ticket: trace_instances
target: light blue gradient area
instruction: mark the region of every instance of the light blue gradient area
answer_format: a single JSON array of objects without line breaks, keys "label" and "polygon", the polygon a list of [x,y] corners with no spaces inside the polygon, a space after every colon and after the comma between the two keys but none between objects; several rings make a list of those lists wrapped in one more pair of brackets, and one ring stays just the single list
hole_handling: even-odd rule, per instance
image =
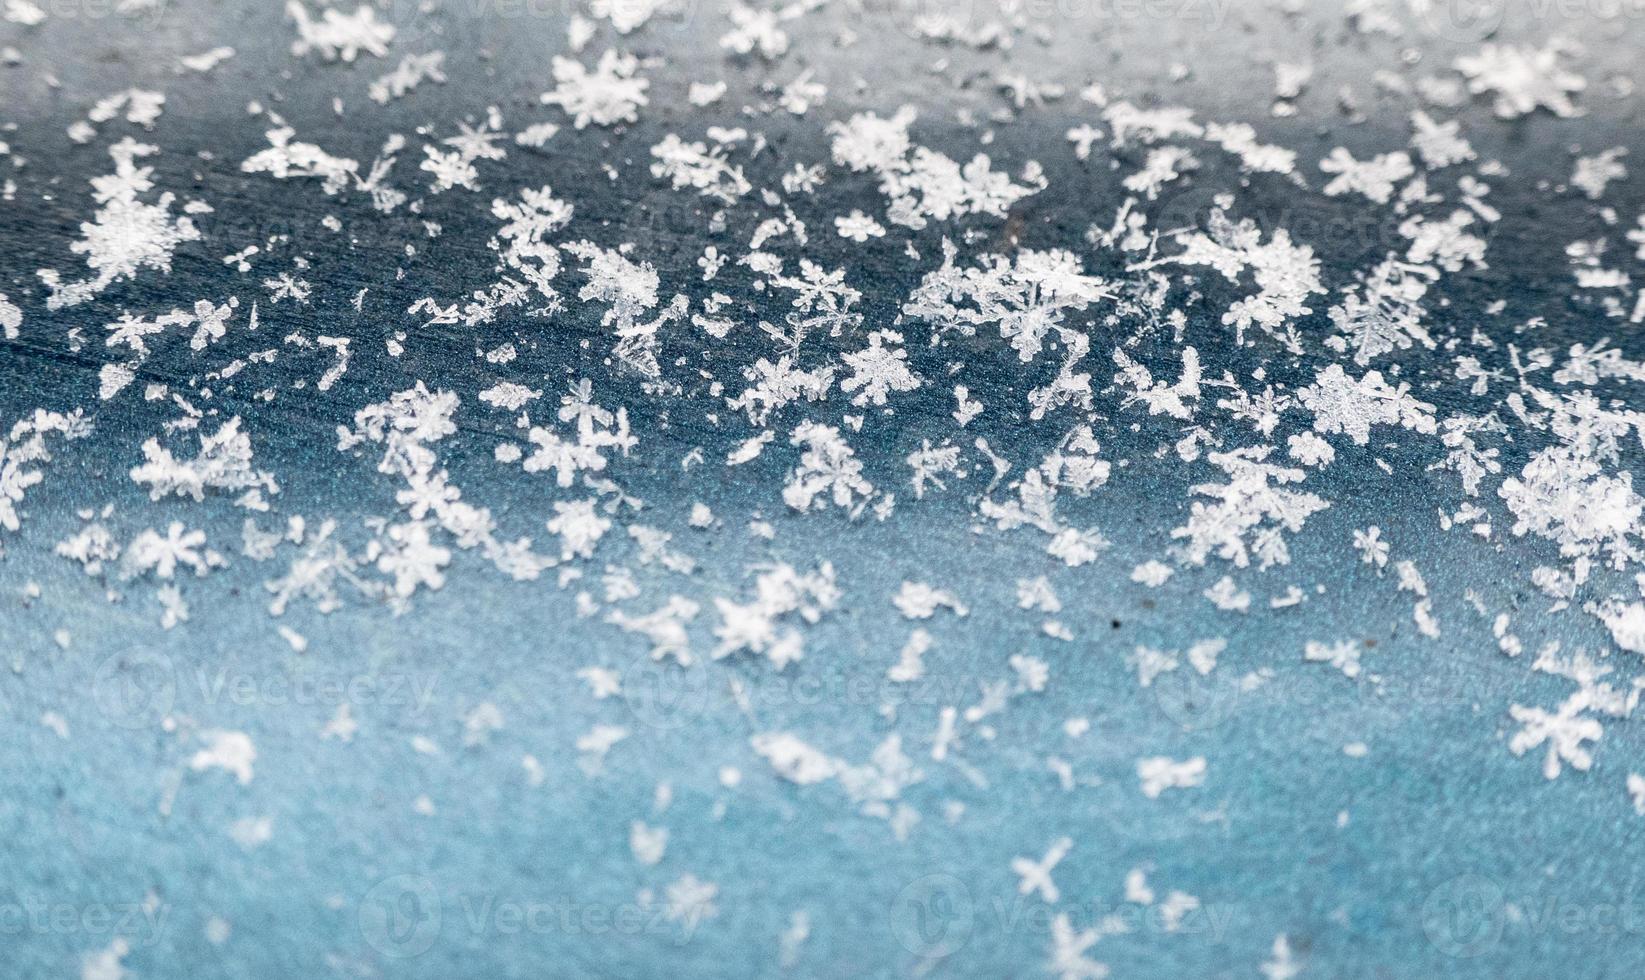
[{"label": "light blue gradient area", "polygon": [[[793,517],[767,502],[777,541],[757,547],[735,526],[676,540],[703,563],[693,580],[655,583],[697,596],[748,585],[744,569],[757,561],[834,562],[845,607],[807,631],[807,658],[780,676],[767,664],[728,660],[665,674],[660,701],[643,640],[577,614],[568,590],[509,582],[460,555],[446,586],[397,619],[355,603],[327,617],[296,608],[282,620],[311,641],[296,655],[254,614],[264,570],[243,560],[210,579],[210,596],[241,589],[240,601],[197,601],[191,621],[162,637],[141,589],[113,606],[73,566],[23,545],[6,558],[13,656],[0,769],[8,824],[7,879],[17,902],[75,909],[158,900],[152,931],[128,934],[134,975],[496,977],[771,976],[790,912],[806,911],[813,929],[791,972],[801,976],[1032,976],[1051,945],[1046,906],[1018,894],[1009,862],[1067,834],[1076,844],[1053,876],[1077,922],[1121,913],[1125,872],[1144,866],[1158,894],[1181,889],[1203,904],[1173,933],[1153,914],[1096,947],[1117,975],[1244,977],[1284,932],[1311,973],[1326,976],[1538,976],[1588,950],[1614,965],[1641,954],[1631,849],[1639,838],[1620,780],[1639,742],[1628,724],[1609,725],[1594,773],[1545,782],[1536,760],[1507,753],[1507,703],[1556,704],[1565,687],[1498,653],[1488,622],[1458,597],[1473,587],[1492,610],[1513,603],[1523,548],[1435,541],[1420,554],[1444,635],[1421,641],[1410,624],[1409,600],[1347,548],[1351,530],[1378,519],[1392,541],[1423,542],[1424,509],[1413,499],[1410,526],[1388,523],[1388,496],[1342,494],[1295,539],[1293,566],[1239,578],[1259,606],[1293,581],[1326,586],[1295,610],[1227,615],[1197,596],[1224,568],[1185,572],[1153,591],[1128,581],[1129,567],[1159,553],[1157,531],[1178,519],[1180,495],[1123,471],[1088,507],[1117,543],[1097,564],[1051,575],[1076,641],[1047,639],[1015,605],[1014,582],[1047,570],[1035,532],[975,534],[963,506],[928,501],[881,523]],[[859,763],[893,730],[926,776],[903,797],[923,818],[900,843],[884,821],[857,814],[834,783],[801,788],[779,780],[747,744],[754,732],[789,729],[831,754]],[[976,704],[979,682],[1006,678],[1014,651],[1046,659],[1053,683],[990,720],[991,740],[969,725],[953,765],[928,758],[941,707]],[[970,616],[933,619],[927,680],[906,690],[882,680],[909,630],[888,598],[911,577],[951,587],[971,602]],[[1176,650],[1212,635],[1229,639],[1216,678],[1272,668],[1271,681],[1246,692],[1215,684],[1185,692],[1173,674],[1144,691],[1123,658],[1139,643]],[[85,925],[15,933],[7,952],[23,977],[58,973],[112,938]],[[718,915],[689,930],[637,905],[636,894],[689,872],[719,885]],[[253,782],[187,768],[201,729],[245,730],[258,747]],[[688,477],[646,519],[678,528],[694,499],[735,515],[772,483],[714,487]],[[1137,790],[1135,760],[1152,754],[1208,758],[1206,785],[1148,800]],[[1359,683],[1300,658],[1307,639],[1376,639]],[[572,744],[595,723],[629,728],[596,777],[579,770]],[[1603,639],[1567,616],[1542,627],[1530,613],[1515,621],[1531,650],[1550,639],[1598,649]],[[636,865],[626,843],[632,818],[671,830],[666,856],[655,870]],[[574,672],[593,663],[624,671],[629,697],[593,701]],[[484,745],[463,746],[463,718],[483,700],[498,706],[506,722]],[[464,484],[470,496],[525,509],[530,490],[510,477]],[[272,839],[248,851],[228,831],[242,817],[272,818]],[[351,744],[318,737],[341,698],[360,725]],[[73,527],[64,514],[35,513],[40,541]],[[222,947],[203,938],[210,915],[234,924]],[[15,596],[22,581],[38,581],[44,597],[20,611]],[[1064,790],[1045,756],[1067,760],[1079,784]],[[64,716],[68,740],[34,722],[45,709]],[[542,761],[543,785],[527,784],[523,755]],[[657,782],[672,786],[673,805],[653,813]],[[1091,720],[1081,739],[1058,734],[1071,717]],[[232,540],[238,515],[209,528],[214,540]],[[169,706],[177,732],[152,724],[154,706]],[[743,772],[734,790],[719,784],[722,765]],[[48,638],[59,627],[74,634],[66,652]],[[412,737],[433,739],[440,754],[418,754]],[[1347,742],[1365,742],[1366,759],[1344,757]],[[732,678],[746,685],[743,705],[726,693]],[[957,823],[943,819],[950,800],[966,806]]]}]

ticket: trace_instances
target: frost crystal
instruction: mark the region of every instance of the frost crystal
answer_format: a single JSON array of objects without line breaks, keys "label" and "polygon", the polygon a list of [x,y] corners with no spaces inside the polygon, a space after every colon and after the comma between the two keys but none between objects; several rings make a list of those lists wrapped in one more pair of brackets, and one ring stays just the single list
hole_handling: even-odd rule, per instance
[{"label": "frost crystal", "polygon": [[551,68],[558,88],[541,95],[540,100],[544,105],[558,105],[572,118],[576,128],[582,129],[591,122],[600,126],[611,126],[621,122],[637,121],[637,109],[649,103],[645,93],[650,84],[644,77],[635,77],[640,63],[634,56],[607,50],[600,58],[592,71],[576,60],[555,56]]}]

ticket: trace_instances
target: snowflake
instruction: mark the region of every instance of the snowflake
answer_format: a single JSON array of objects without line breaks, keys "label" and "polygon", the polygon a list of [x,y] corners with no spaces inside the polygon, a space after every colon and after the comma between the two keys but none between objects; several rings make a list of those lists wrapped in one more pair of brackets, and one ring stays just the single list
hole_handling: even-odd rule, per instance
[{"label": "snowflake", "polygon": [[38,470],[24,470],[24,464],[37,457],[18,446],[9,445],[5,439],[0,438],[0,527],[13,532],[20,530],[20,519],[16,507],[23,499],[26,489],[42,482],[43,476]]},{"label": "snowflake", "polygon": [[1239,156],[1242,170],[1248,172],[1291,173],[1294,169],[1296,155],[1295,151],[1276,146],[1257,143],[1255,129],[1247,124],[1225,124],[1211,123],[1206,128],[1206,138],[1216,143],[1226,151]]},{"label": "snowflake", "polygon": [[1114,375],[1115,383],[1132,389],[1121,404],[1127,406],[1140,401],[1146,404],[1150,415],[1164,414],[1176,419],[1185,420],[1192,418],[1192,411],[1185,400],[1197,399],[1200,394],[1201,368],[1198,351],[1193,346],[1184,346],[1182,353],[1183,368],[1181,377],[1175,385],[1168,385],[1162,381],[1156,382],[1148,369],[1128,356],[1119,348],[1114,349],[1113,358],[1119,370]]},{"label": "snowflake", "polygon": [[1125,178],[1122,183],[1126,190],[1143,195],[1150,201],[1156,200],[1162,188],[1179,177],[1184,172],[1198,167],[1198,160],[1188,151],[1180,147],[1168,146],[1151,149],[1141,170]]},{"label": "snowflake", "polygon": [[349,15],[332,8],[326,8],[319,21],[315,22],[301,0],[288,0],[285,11],[296,23],[299,38],[291,46],[292,55],[302,57],[312,51],[318,51],[326,61],[354,62],[361,50],[379,58],[386,56],[389,44],[396,34],[395,26],[378,21],[375,9],[367,4],[361,4]]},{"label": "snowflake", "polygon": [[81,239],[70,246],[72,252],[87,256],[86,263],[96,277],[64,284],[56,270],[39,270],[38,275],[50,291],[46,305],[53,310],[85,302],[117,281],[132,279],[144,268],[170,272],[172,255],[179,244],[200,239],[200,234],[188,217],[172,217],[170,210],[176,196],[170,192],[161,193],[154,204],[143,203],[138,196],[152,189],[152,167],[136,167],[136,159],[158,152],[156,147],[125,138],[108,150],[116,165],[115,174],[93,178],[94,200],[100,205],[92,221],[80,223]]},{"label": "snowflake", "polygon": [[592,72],[578,61],[557,56],[553,59],[552,70],[557,86],[555,90],[541,95],[540,100],[543,104],[560,106],[573,120],[576,128],[582,129],[591,122],[601,126],[611,126],[621,122],[637,121],[637,109],[649,102],[645,93],[650,84],[645,78],[635,77],[638,66],[638,58],[610,49],[603,53]]},{"label": "snowflake", "polygon": [[1113,295],[1112,287],[1100,278],[1085,275],[1079,259],[1067,251],[1018,250],[1013,257],[983,255],[977,268],[957,268],[953,262],[958,250],[945,239],[943,267],[927,274],[902,308],[904,314],[934,323],[934,339],[948,330],[972,337],[979,326],[994,325],[1026,364],[1039,355],[1049,334],[1070,332],[1062,325],[1066,311],[1079,310]]},{"label": "snowflake", "polygon": [[[67,559],[80,563],[87,576],[101,575],[107,566],[121,557],[122,549],[106,526],[100,523],[89,523],[76,534],[54,546],[54,553]],[[0,504],[5,504],[4,499],[0,497]]]},{"label": "snowflake", "polygon": [[750,422],[762,426],[771,413],[796,400],[819,401],[825,398],[834,381],[834,367],[823,367],[810,371],[802,371],[794,367],[792,356],[784,355],[774,363],[762,357],[754,365],[742,367],[742,373],[750,385],[740,396],[726,399],[730,408],[747,412]]},{"label": "snowflake", "polygon": [[862,293],[844,282],[845,270],[839,269],[829,272],[809,259],[800,259],[800,276],[772,275],[772,285],[795,292],[797,296],[790,302],[794,310],[785,317],[791,331],[786,335],[778,334],[772,328],[766,331],[792,349],[797,349],[808,335],[820,329],[826,329],[830,336],[838,336],[842,330],[860,325],[862,314],[853,310]]},{"label": "snowflake", "polygon": [[1369,273],[1361,273],[1359,286],[1344,289],[1344,301],[1328,311],[1332,322],[1345,336],[1342,343],[1355,349],[1355,362],[1364,365],[1385,353],[1409,348],[1416,342],[1431,350],[1437,345],[1422,322],[1427,312],[1420,302],[1438,275],[1430,267],[1402,262],[1390,255]]},{"label": "snowflake", "polygon": [[1104,111],[1104,118],[1112,130],[1112,143],[1116,148],[1128,145],[1134,136],[1146,143],[1153,143],[1178,137],[1201,137],[1205,129],[1192,120],[1192,110],[1181,107],[1166,107],[1151,109],[1140,109],[1128,102],[1121,101],[1109,105]]},{"label": "snowflake", "polygon": [[862,476],[862,464],[836,427],[805,421],[795,428],[790,440],[791,444],[806,447],[798,466],[790,475],[783,492],[783,500],[795,510],[806,512],[816,504],[820,495],[837,507],[851,508],[859,495],[865,497],[873,493],[873,485]]},{"label": "snowflake", "polygon": [[1507,477],[1497,491],[1515,517],[1514,534],[1534,533],[1557,542],[1566,555],[1591,555],[1606,547],[1620,556],[1632,553],[1626,537],[1639,534],[1639,520],[1645,512],[1645,501],[1634,491],[1629,471],[1614,476],[1603,473],[1601,465],[1592,457],[1577,454],[1567,447],[1550,447],[1535,454],[1516,477]]},{"label": "snowflake", "polygon": [[1433,434],[1437,428],[1433,415],[1434,406],[1411,397],[1409,383],[1401,382],[1397,389],[1388,385],[1379,371],[1369,371],[1357,382],[1336,363],[1316,372],[1315,382],[1297,392],[1299,402],[1315,415],[1314,430],[1323,434],[1340,433],[1348,435],[1358,446],[1369,442],[1369,427],[1374,424],[1396,424],[1426,434]]},{"label": "snowflake", "polygon": [[613,328],[618,341],[612,351],[624,364],[648,378],[656,378],[661,374],[657,358],[659,345],[658,330],[664,322],[684,316],[686,300],[681,295],[654,320],[644,322],[640,317],[657,306],[660,277],[649,263],[635,263],[619,250],[604,249],[587,240],[566,244],[565,249],[582,260],[588,281],[578,293],[579,300],[609,303],[601,323]]},{"label": "snowflake", "polygon": [[1541,106],[1561,117],[1572,117],[1580,114],[1569,95],[1581,91],[1587,86],[1584,78],[1559,67],[1560,48],[1557,43],[1541,49],[1487,43],[1476,54],[1457,58],[1453,64],[1468,80],[1469,90],[1476,94],[1495,92],[1494,111],[1499,118],[1511,119],[1531,113]]},{"label": "snowflake", "polygon": [[1321,171],[1338,175],[1322,189],[1327,196],[1337,196],[1347,193],[1358,193],[1378,204],[1386,204],[1393,194],[1395,183],[1413,175],[1414,169],[1408,155],[1402,152],[1383,154],[1366,161],[1356,161],[1346,148],[1338,147],[1319,164]]},{"label": "snowflake", "polygon": [[611,526],[612,522],[596,513],[596,502],[593,498],[580,501],[554,503],[555,516],[547,522],[547,529],[562,538],[562,560],[592,557],[595,547]]},{"label": "snowflake", "polygon": [[327,519],[319,528],[308,535],[301,554],[293,558],[285,575],[265,582],[265,587],[273,596],[269,608],[270,615],[281,617],[294,599],[307,598],[323,613],[333,612],[342,605],[336,589],[339,580],[350,583],[363,592],[371,592],[370,586],[358,576],[358,565],[345,548],[332,537],[337,522]]},{"label": "snowflake", "polygon": [[1426,113],[1419,110],[1411,114],[1411,123],[1414,131],[1410,145],[1416,149],[1428,169],[1435,170],[1474,160],[1476,153],[1466,139],[1459,135],[1460,123],[1454,120],[1442,123],[1436,122]]},{"label": "snowflake", "polygon": [[879,223],[859,210],[853,209],[849,215],[835,217],[834,222],[838,233],[841,237],[860,244],[866,242],[870,239],[883,237],[886,231]]},{"label": "snowflake", "polygon": [[530,456],[526,457],[522,465],[524,470],[531,473],[554,470],[557,485],[563,488],[571,487],[579,471],[597,473],[605,469],[606,462],[601,443],[567,439],[551,429],[532,427],[527,434],[528,440],[536,447]]},{"label": "snowflake", "polygon": [[207,488],[243,492],[241,504],[255,507],[260,501],[259,491],[278,493],[279,488],[271,474],[255,470],[251,464],[253,453],[249,437],[239,430],[241,419],[236,416],[222,425],[214,435],[200,435],[200,452],[194,460],[179,461],[153,437],[141,447],[147,462],[130,470],[131,479],[137,484],[149,484],[151,500],[159,500],[169,495],[185,496],[201,501]]},{"label": "snowflake", "polygon": [[904,581],[892,602],[905,617],[911,619],[930,619],[938,608],[946,606],[959,616],[967,615],[967,608],[957,595],[948,590],[935,588],[924,582]]},{"label": "snowflake", "polygon": [[664,605],[648,614],[636,616],[615,610],[607,616],[607,621],[628,632],[646,636],[652,644],[650,655],[653,660],[659,661],[671,656],[682,666],[689,666],[695,661],[691,652],[686,624],[695,618],[701,609],[698,603],[677,595],[668,597]]},{"label": "snowflake", "polygon": [[765,60],[775,60],[788,50],[789,36],[779,27],[780,17],[777,11],[756,9],[737,2],[731,7],[729,15],[734,28],[721,37],[719,42],[721,47],[738,54],[745,55],[757,51]]},{"label": "snowflake", "polygon": [[1093,529],[1081,530],[1070,528],[1063,528],[1056,533],[1047,547],[1047,553],[1061,560],[1069,567],[1080,567],[1093,561],[1112,544],[1099,532]]},{"label": "snowflake", "polygon": [[240,168],[243,173],[267,173],[277,179],[303,178],[312,177],[322,180],[322,191],[329,196],[335,195],[357,177],[359,165],[355,160],[333,156],[312,143],[292,142],[295,132],[291,127],[280,126],[267,131],[265,135],[271,146],[243,160]]},{"label": "snowflake", "polygon": [[224,564],[222,557],[209,549],[204,549],[207,535],[202,531],[188,531],[181,522],[171,522],[164,537],[151,528],[142,532],[127,546],[122,566],[122,577],[127,579],[136,578],[152,572],[155,577],[165,580],[172,580],[179,564],[192,568],[198,576],[205,576],[211,568]]},{"label": "snowflake", "polygon": [[374,540],[366,555],[379,570],[393,577],[392,593],[403,599],[411,596],[420,585],[434,590],[441,588],[445,580],[441,569],[451,561],[451,551],[432,542],[429,522],[421,520],[387,526],[384,535]]},{"label": "snowflake", "polygon": [[757,580],[755,601],[744,604],[721,598],[714,599],[722,622],[714,631],[720,642],[712,654],[716,660],[743,651],[765,656],[780,670],[803,657],[803,640],[798,630],[789,628],[778,634],[777,621],[796,613],[804,622],[814,623],[837,605],[840,597],[832,566],[824,561],[814,573],[802,574],[787,564],[778,564],[761,573]]},{"label": "snowflake", "polygon": [[852,398],[851,404],[858,407],[886,404],[888,394],[893,391],[912,391],[920,385],[920,379],[909,370],[906,363],[907,354],[901,347],[903,336],[892,330],[878,330],[870,333],[867,338],[869,346],[861,351],[844,353],[841,358],[854,372],[852,376],[841,381],[840,388],[845,392],[862,391]]},{"label": "snowflake", "polygon": [[649,168],[654,177],[669,179],[674,190],[690,187],[705,196],[729,203],[746,194],[752,189],[741,168],[730,165],[725,158],[725,148],[717,143],[712,151],[702,142],[687,143],[672,133],[651,147],[650,154],[657,159]]},{"label": "snowflake", "polygon": [[1052,842],[1045,855],[1039,860],[1020,856],[1012,859],[1011,868],[1019,877],[1019,894],[1028,895],[1036,893],[1048,904],[1054,904],[1060,900],[1061,894],[1050,874],[1072,848],[1074,842],[1068,837],[1062,837]]},{"label": "snowflake", "polygon": [[1386,565],[1389,555],[1389,545],[1381,539],[1381,529],[1374,525],[1364,530],[1353,530],[1353,547],[1360,552],[1363,562],[1381,569]]},{"label": "snowflake", "polygon": [[406,55],[393,71],[372,82],[368,88],[368,94],[373,101],[383,105],[408,93],[424,81],[443,83],[447,80],[443,70],[445,56],[444,52],[437,51],[422,55]]},{"label": "snowflake", "polygon": [[1015,201],[1037,192],[1041,187],[1014,184],[1007,175],[992,171],[989,157],[979,153],[965,166],[940,153],[913,145],[906,130],[916,117],[915,110],[905,105],[889,120],[868,112],[855,115],[847,122],[830,124],[833,159],[855,172],[872,171],[880,177],[880,189],[890,200],[890,220],[917,229],[923,227],[927,217],[939,220],[975,213],[1002,216]]},{"label": "snowflake", "polygon": [[1139,759],[1136,767],[1143,794],[1151,799],[1157,798],[1168,788],[1192,788],[1202,784],[1206,774],[1206,760],[1202,757],[1196,757],[1177,763],[1168,757],[1160,756]]},{"label": "snowflake", "polygon": [[916,118],[916,110],[911,106],[903,106],[888,120],[872,112],[858,113],[845,123],[835,122],[828,125],[832,138],[832,155],[835,162],[848,167],[855,172],[868,171],[891,172],[907,166],[904,159],[912,146],[908,128]]},{"label": "snowflake", "polygon": [[1578,159],[1570,183],[1579,189],[1591,200],[1597,200],[1602,197],[1608,184],[1613,181],[1626,178],[1628,171],[1619,159],[1628,153],[1624,147],[1615,147],[1597,155]]},{"label": "snowflake", "polygon": [[1343,675],[1351,679],[1358,677],[1361,671],[1360,660],[1361,647],[1352,641],[1343,641],[1331,644],[1310,641],[1305,644],[1304,660],[1312,662],[1324,662],[1342,672]]},{"label": "snowflake", "polygon": [[1058,913],[1052,921],[1052,951],[1045,968],[1060,980],[1106,980],[1110,971],[1106,965],[1089,958],[1085,953],[1101,938],[1097,929],[1075,930],[1067,913]]},{"label": "snowflake", "polygon": [[458,395],[447,391],[431,392],[419,381],[413,388],[395,393],[388,401],[372,404],[356,413],[354,430],[338,426],[339,449],[345,450],[365,441],[384,443],[384,455],[378,466],[380,472],[408,477],[413,474],[429,472],[435,462],[434,452],[426,446],[458,431],[451,418],[458,404]]},{"label": "snowflake", "polygon": [[751,747],[762,757],[785,779],[798,785],[811,785],[823,782],[837,775],[842,763],[795,736],[785,732],[765,732],[754,735],[750,740]]},{"label": "snowflake", "polygon": [[1173,539],[1186,539],[1180,554],[1189,564],[1202,565],[1213,552],[1238,567],[1248,566],[1254,548],[1263,568],[1289,562],[1288,550],[1278,532],[1281,527],[1295,533],[1311,515],[1330,506],[1315,494],[1284,489],[1283,484],[1301,482],[1305,472],[1265,462],[1272,450],[1267,447],[1256,447],[1209,455],[1210,462],[1223,468],[1230,478],[1228,484],[1203,484],[1192,487],[1195,494],[1214,498],[1217,503],[1192,502],[1188,523],[1170,532]]},{"label": "snowflake", "polygon": [[911,482],[917,499],[923,499],[928,483],[940,489],[947,489],[940,476],[949,472],[962,477],[965,473],[960,466],[960,448],[950,445],[932,448],[929,439],[922,440],[922,447],[908,455],[905,460],[913,471]]},{"label": "snowflake", "polygon": [[1398,230],[1402,236],[1412,240],[1406,257],[1409,262],[1420,265],[1432,262],[1447,271],[1458,272],[1466,262],[1477,269],[1485,269],[1486,241],[1465,231],[1476,221],[1472,213],[1458,209],[1443,221],[1431,221],[1419,216],[1414,216],[1401,223]]},{"label": "snowflake", "polygon": [[1540,708],[1511,704],[1509,711],[1511,717],[1524,727],[1510,739],[1509,749],[1517,757],[1546,743],[1547,747],[1542,774],[1551,781],[1560,775],[1563,761],[1579,771],[1587,771],[1592,765],[1592,756],[1582,743],[1600,740],[1603,734],[1603,724],[1584,713],[1592,705],[1587,689],[1571,694],[1553,714]]},{"label": "snowflake", "polygon": [[550,283],[560,268],[559,252],[545,239],[569,224],[574,212],[573,206],[555,197],[550,187],[546,185],[536,189],[521,189],[518,202],[498,198],[492,201],[491,210],[493,216],[503,222],[491,244],[501,255],[499,272],[511,271],[524,277],[548,303],[551,310],[557,306],[559,294]]},{"label": "snowflake", "polygon": [[1245,330],[1254,324],[1270,335],[1279,335],[1292,319],[1313,312],[1306,304],[1309,295],[1326,292],[1319,279],[1319,262],[1308,245],[1293,245],[1287,230],[1277,228],[1268,244],[1261,243],[1262,233],[1253,221],[1231,222],[1220,209],[1211,211],[1209,232],[1194,232],[1186,237],[1182,254],[1133,268],[1141,270],[1159,262],[1210,266],[1232,283],[1239,283],[1242,270],[1251,269],[1259,294],[1236,301],[1222,317],[1222,323],[1236,326],[1236,343],[1245,344]]}]

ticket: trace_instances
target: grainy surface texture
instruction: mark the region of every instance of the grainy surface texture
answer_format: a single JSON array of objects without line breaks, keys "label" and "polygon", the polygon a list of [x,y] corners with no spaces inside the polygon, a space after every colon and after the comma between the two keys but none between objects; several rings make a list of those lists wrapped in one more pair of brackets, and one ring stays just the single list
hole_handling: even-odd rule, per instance
[{"label": "grainy surface texture", "polygon": [[1645,183],[1638,75],[1645,11],[1635,2],[1071,2],[400,0],[335,6],[231,0],[0,0],[0,657],[0,978],[1058,977],[1637,977],[1645,967],[1645,766],[1635,704],[1645,683],[1645,504],[1631,483],[1645,440]]}]

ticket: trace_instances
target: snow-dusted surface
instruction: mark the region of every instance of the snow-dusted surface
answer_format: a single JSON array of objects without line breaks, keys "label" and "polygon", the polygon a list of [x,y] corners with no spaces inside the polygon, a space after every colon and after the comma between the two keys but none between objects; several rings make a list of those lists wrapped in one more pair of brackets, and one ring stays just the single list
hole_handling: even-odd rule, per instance
[{"label": "snow-dusted surface", "polygon": [[4,638],[0,975],[33,978],[666,976],[1261,977],[1635,975],[1645,962],[1645,909],[1636,870],[1645,817],[1635,706],[1645,682],[1645,503],[1632,484],[1645,442],[1645,218],[1636,78],[1645,12],[1626,4],[1026,4],[389,3],[351,7],[9,1],[0,18],[0,625]]}]

